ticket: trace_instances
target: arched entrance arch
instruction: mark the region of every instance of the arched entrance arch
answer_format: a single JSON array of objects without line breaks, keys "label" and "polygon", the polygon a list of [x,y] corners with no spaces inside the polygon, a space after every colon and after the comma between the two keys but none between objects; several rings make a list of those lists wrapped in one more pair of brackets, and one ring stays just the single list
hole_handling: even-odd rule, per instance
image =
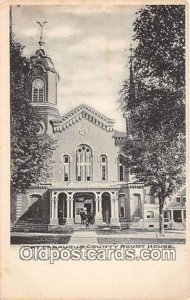
[{"label": "arched entrance arch", "polygon": [[111,215],[111,198],[110,193],[106,192],[105,191],[102,195],[102,219],[104,223],[108,224],[110,223]]},{"label": "arched entrance arch", "polygon": [[64,193],[60,193],[58,196],[58,221],[59,225],[61,225],[65,224],[67,216],[67,195]]},{"label": "arched entrance arch", "polygon": [[92,222],[93,224],[96,212],[95,195],[94,193],[90,192],[78,192],[74,194],[73,199],[74,199],[73,210],[74,222],[80,224],[81,222],[80,212],[83,210],[86,214],[91,216]]}]

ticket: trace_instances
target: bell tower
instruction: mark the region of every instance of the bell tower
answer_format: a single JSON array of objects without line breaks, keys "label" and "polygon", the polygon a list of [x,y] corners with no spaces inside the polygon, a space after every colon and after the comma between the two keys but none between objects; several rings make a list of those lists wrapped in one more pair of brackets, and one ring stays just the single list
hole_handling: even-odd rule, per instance
[{"label": "bell tower", "polygon": [[34,55],[30,58],[31,74],[31,102],[32,106],[36,108],[41,118],[40,127],[40,133],[52,133],[52,127],[50,121],[55,118],[60,116],[57,107],[57,84],[59,76],[56,70],[50,57],[46,53],[44,48],[45,43],[43,37],[43,27],[48,22],[37,22],[40,27],[40,33],[39,48]]}]

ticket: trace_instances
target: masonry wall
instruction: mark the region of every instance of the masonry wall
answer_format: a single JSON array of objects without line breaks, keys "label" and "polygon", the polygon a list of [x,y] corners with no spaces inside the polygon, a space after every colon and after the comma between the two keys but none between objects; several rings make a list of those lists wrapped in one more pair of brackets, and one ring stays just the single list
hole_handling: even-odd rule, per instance
[{"label": "masonry wall", "polygon": [[[64,154],[70,156],[70,182],[76,182],[76,153],[77,147],[81,144],[85,144],[91,147],[93,156],[93,181],[101,181],[100,164],[100,155],[104,154],[107,155],[108,161],[108,181],[118,181],[118,169],[117,160],[119,153],[119,147],[115,145],[115,140],[113,137],[114,132],[108,132],[89,122],[88,120],[83,119],[79,122],[74,124],[70,127],[61,132],[55,134],[55,137],[58,141],[58,146],[55,155],[55,181],[59,182],[63,181],[63,164],[61,161],[61,159]],[[88,133],[84,136],[80,135],[79,130],[82,126],[88,129]]]}]

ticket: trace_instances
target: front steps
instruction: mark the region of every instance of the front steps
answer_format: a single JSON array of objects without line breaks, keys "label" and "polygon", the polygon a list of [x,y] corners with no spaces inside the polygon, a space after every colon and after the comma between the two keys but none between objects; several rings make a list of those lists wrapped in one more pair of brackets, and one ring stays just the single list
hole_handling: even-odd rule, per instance
[{"label": "front steps", "polygon": [[126,222],[128,221],[124,222],[122,222],[120,223],[121,227],[121,230],[125,230],[130,228],[130,222]]},{"label": "front steps", "polygon": [[74,224],[75,231],[95,231],[96,229],[96,228],[95,224],[89,225],[89,227],[85,227],[87,226],[84,224],[80,225],[82,224]]},{"label": "front steps", "polygon": [[63,233],[69,231],[69,232],[78,231],[84,231],[109,230],[121,230],[120,226],[103,223],[100,225],[92,224],[88,226],[90,227],[86,227],[86,224],[80,225],[82,224],[66,225],[54,225],[38,223],[28,223],[24,221],[19,221],[12,226],[11,231],[14,232],[46,232],[59,233]]},{"label": "front steps", "polygon": [[19,222],[15,224],[14,224],[12,228],[11,227],[11,231],[16,232],[48,232],[48,224],[29,223],[23,222]]}]

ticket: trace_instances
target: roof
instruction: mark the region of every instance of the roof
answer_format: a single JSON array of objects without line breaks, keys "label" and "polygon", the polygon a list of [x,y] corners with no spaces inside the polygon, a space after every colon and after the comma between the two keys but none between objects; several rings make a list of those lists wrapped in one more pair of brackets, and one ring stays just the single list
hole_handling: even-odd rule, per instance
[{"label": "roof", "polygon": [[127,132],[122,132],[115,130],[113,136],[113,137],[115,140],[116,145],[123,145],[125,143],[127,136]]},{"label": "roof", "polygon": [[184,188],[181,192],[181,196],[186,196],[186,188]]},{"label": "roof", "polygon": [[185,208],[185,203],[173,201],[171,202],[170,203],[167,207],[168,208]]},{"label": "roof", "polygon": [[83,190],[104,189],[120,189],[121,185],[120,182],[102,182],[84,181],[86,182],[81,181],[79,182],[57,182],[51,185],[50,189],[73,190]]},{"label": "roof", "polygon": [[53,72],[58,74],[51,59],[46,53],[44,49],[38,49],[35,54],[36,55],[31,56],[30,60],[32,61],[30,62],[36,65],[40,65],[44,67],[46,69],[44,70],[49,70]]},{"label": "roof", "polygon": [[66,120],[73,116],[75,114],[77,114],[82,111],[85,111],[94,115],[101,119],[103,119],[101,120],[110,124],[114,124],[114,123],[113,119],[111,119],[100,113],[91,107],[85,104],[82,104],[78,106],[74,109],[63,115],[62,118],[64,120]]},{"label": "roof", "polygon": [[118,138],[126,138],[127,136],[127,132],[122,132],[115,130],[114,133],[113,137]]},{"label": "roof", "polygon": [[81,104],[74,109],[65,114],[60,118],[52,119],[52,123],[54,127],[54,131],[60,131],[64,130],[69,127],[78,122],[83,118],[87,120],[91,123],[101,128],[106,131],[113,131],[114,120],[109,118],[102,114],[96,111],[96,110],[85,104]]}]

